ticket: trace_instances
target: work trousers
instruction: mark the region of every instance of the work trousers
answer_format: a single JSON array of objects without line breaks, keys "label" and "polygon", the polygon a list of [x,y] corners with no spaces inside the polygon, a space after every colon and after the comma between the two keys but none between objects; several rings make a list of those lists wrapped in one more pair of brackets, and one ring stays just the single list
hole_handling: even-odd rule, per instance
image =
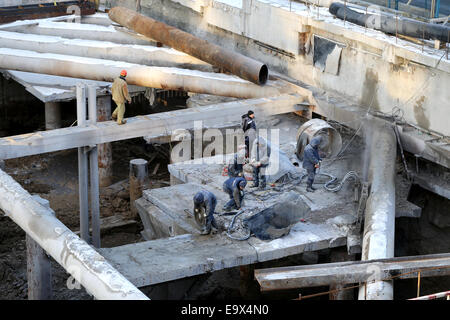
[{"label": "work trousers", "polygon": [[120,124],[121,124],[125,113],[125,103],[121,103],[117,104],[116,102],[117,106],[112,115],[113,118],[117,118],[117,123]]}]

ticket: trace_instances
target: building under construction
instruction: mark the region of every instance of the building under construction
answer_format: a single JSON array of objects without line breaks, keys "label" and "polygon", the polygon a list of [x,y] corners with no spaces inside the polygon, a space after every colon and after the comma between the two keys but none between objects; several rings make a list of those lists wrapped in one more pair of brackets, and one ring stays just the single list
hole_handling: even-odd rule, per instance
[{"label": "building under construction", "polygon": [[[407,300],[450,299],[450,4],[443,0],[100,0],[90,1],[2,0],[0,16],[0,299],[141,300]],[[111,116],[116,104],[112,99],[112,82],[125,70],[131,102],[126,104],[125,123],[120,126]],[[241,200],[235,211],[225,210],[232,197],[223,185],[233,176],[228,166],[244,152],[241,176],[249,183],[240,192]],[[214,224],[209,234],[201,233],[208,221],[205,209],[195,210],[193,198],[205,190],[215,195]],[[315,170],[314,191],[309,190],[305,151],[315,137],[322,137],[318,152],[322,160]],[[252,187],[258,176],[261,146],[267,146],[266,186]],[[242,129],[243,116],[252,110],[256,126],[253,137]]]}]

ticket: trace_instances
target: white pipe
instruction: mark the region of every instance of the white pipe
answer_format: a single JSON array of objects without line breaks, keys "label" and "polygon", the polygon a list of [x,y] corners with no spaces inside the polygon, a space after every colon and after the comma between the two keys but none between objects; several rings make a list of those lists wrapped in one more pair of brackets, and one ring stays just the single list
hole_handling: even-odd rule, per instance
[{"label": "white pipe", "polygon": [[76,235],[52,214],[51,210],[39,203],[15,181],[0,169],[0,208],[31,237],[90,293],[97,299],[110,300],[126,299],[131,300],[144,300],[149,299],[106,261],[104,257]]},{"label": "white pipe", "polygon": [[43,53],[68,54],[76,56],[110,60],[124,61],[137,64],[165,67],[179,67],[212,72],[213,70],[212,66],[198,59],[176,50],[169,48],[156,47],[148,45],[147,46],[137,45],[127,45],[104,41],[73,39],[67,39],[55,36],[44,36],[3,31],[0,30],[0,40],[3,48],[10,48],[22,50],[28,50]]},{"label": "white pipe", "polygon": [[255,98],[275,96],[289,92],[293,92],[295,87],[282,81],[268,81],[263,87],[235,76],[219,73],[213,73],[175,68],[153,67],[127,63],[122,61],[105,60],[66,55],[35,53],[37,52],[5,48],[0,48],[0,69],[14,70],[94,80],[111,82],[120,75],[122,69],[127,69],[127,83],[145,87],[201,93],[240,98]]}]

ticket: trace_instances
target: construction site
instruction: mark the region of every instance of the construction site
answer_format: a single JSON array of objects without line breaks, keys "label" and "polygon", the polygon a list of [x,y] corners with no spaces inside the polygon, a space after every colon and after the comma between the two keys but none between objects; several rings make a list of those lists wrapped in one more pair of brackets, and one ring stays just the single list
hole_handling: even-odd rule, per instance
[{"label": "construction site", "polygon": [[0,300],[158,300],[221,301],[320,300],[450,300],[450,0],[1,0],[0,5]]}]

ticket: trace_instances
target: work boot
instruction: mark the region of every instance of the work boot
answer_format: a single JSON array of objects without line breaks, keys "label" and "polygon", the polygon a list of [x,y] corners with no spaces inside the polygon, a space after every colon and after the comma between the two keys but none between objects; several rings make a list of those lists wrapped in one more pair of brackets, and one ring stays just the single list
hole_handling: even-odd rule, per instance
[{"label": "work boot", "polygon": [[112,120],[116,121],[117,120],[117,116],[113,114],[111,117]]},{"label": "work boot", "polygon": [[118,125],[121,125],[126,124],[127,121],[126,120],[122,120],[120,124],[118,121]]},{"label": "work boot", "polygon": [[261,182],[259,188],[259,190],[265,190],[266,188],[266,178],[265,176],[261,176]]},{"label": "work boot", "polygon": [[210,234],[211,230],[211,222],[208,223],[203,227],[201,231],[201,235],[206,235]]},{"label": "work boot", "polygon": [[315,189],[311,188],[313,187],[307,186],[306,191],[309,192],[314,192]]},{"label": "work boot", "polygon": [[211,226],[215,228],[216,229],[218,229],[218,226],[214,218],[211,222]]}]

